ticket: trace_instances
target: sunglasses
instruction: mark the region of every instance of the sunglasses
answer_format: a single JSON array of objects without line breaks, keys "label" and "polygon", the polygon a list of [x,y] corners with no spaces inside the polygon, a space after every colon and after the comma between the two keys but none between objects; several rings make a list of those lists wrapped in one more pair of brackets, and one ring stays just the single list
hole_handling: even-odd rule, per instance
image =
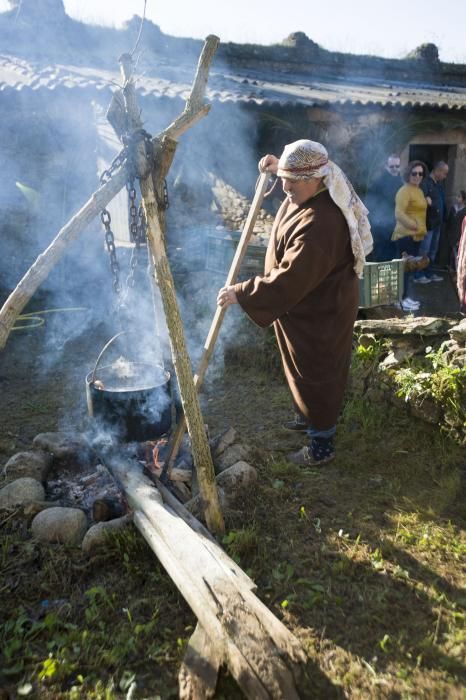
[{"label": "sunglasses", "polygon": [[418,176],[422,177],[424,176],[424,172],[422,171],[411,171],[410,174],[412,176]]},{"label": "sunglasses", "polygon": [[400,165],[390,165],[389,164],[388,169],[392,170],[396,170],[400,169]]}]

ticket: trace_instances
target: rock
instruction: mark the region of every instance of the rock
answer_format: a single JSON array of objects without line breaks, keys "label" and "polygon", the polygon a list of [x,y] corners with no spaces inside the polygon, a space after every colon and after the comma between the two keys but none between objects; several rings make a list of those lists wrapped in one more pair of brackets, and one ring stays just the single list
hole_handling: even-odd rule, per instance
[{"label": "rock", "polygon": [[458,343],[462,343],[466,342],[466,318],[462,320],[461,319],[460,323],[450,328],[448,332],[452,339],[456,340]]},{"label": "rock", "polygon": [[409,405],[411,414],[426,421],[427,422],[433,424],[437,424],[441,417],[441,410],[440,408],[433,398],[428,397],[422,398],[415,397],[409,400]]},{"label": "rock", "polygon": [[391,348],[393,351],[410,353],[405,356],[412,356],[416,354],[424,355],[426,345],[422,337],[411,335],[402,337],[395,337],[391,339]]},{"label": "rock", "polygon": [[88,524],[85,513],[80,509],[65,507],[55,507],[43,511],[36,515],[32,522],[31,527],[33,536],[37,539],[46,542],[67,544],[74,545],[80,545],[86,532]]},{"label": "rock", "polygon": [[91,447],[87,438],[84,434],[70,431],[71,432],[60,432],[42,433],[36,436],[33,441],[33,447],[39,450],[43,450],[52,454],[55,462],[66,464],[75,462],[79,464],[88,463],[94,459],[95,455]]},{"label": "rock", "polygon": [[215,460],[216,473],[220,473],[229,468],[236,463],[240,461],[248,458],[249,454],[248,448],[240,444],[233,444],[226,449],[220,456],[219,458]]},{"label": "rock", "polygon": [[369,348],[374,346],[378,342],[376,337],[374,334],[370,333],[363,333],[359,336],[358,341],[359,345],[365,348]]},{"label": "rock", "polygon": [[448,364],[453,367],[461,369],[466,366],[466,348],[458,348],[455,350],[450,350],[445,358]]},{"label": "rock", "polygon": [[387,399],[388,392],[381,386],[374,385],[369,387],[364,395],[364,399],[372,405],[378,404],[386,401]]},{"label": "rock", "polygon": [[406,400],[403,396],[399,396],[396,392],[390,395],[390,400],[391,404],[401,409],[406,411],[407,409],[407,404]]},{"label": "rock", "polygon": [[40,512],[46,509],[59,506],[60,505],[58,501],[44,501],[34,500],[26,502],[23,506],[23,515],[28,518],[32,518]]},{"label": "rock", "polygon": [[[222,508],[229,508],[243,489],[252,486],[257,480],[257,470],[245,461],[238,461],[237,463],[226,469],[216,477],[216,481],[218,488],[218,495],[220,504]],[[199,495],[184,503],[185,507],[193,514],[197,517],[203,518],[204,507],[202,497]]]},{"label": "rock", "polygon": [[220,456],[229,446],[233,444],[237,436],[237,432],[233,427],[229,427],[229,428],[213,438],[210,442],[210,445],[213,458]]},{"label": "rock", "polygon": [[223,471],[216,477],[216,481],[219,487],[225,491],[230,495],[237,496],[241,489],[249,487],[257,481],[257,470],[252,466],[243,460],[239,460],[231,466]]},{"label": "rock", "polygon": [[444,416],[444,421],[447,426],[458,429],[458,432],[464,436],[465,432],[464,427],[464,422],[461,416],[455,411],[451,409],[446,409]]},{"label": "rock", "polygon": [[125,516],[106,522],[100,522],[90,527],[86,533],[82,542],[82,549],[87,554],[91,554],[97,549],[105,545],[109,534],[116,531],[121,530],[129,525],[132,521],[131,515],[125,515]]},{"label": "rock", "polygon": [[388,354],[380,364],[379,367],[384,370],[390,368],[394,368],[402,364],[406,360],[410,358],[416,354],[416,349],[409,347],[395,346]]},{"label": "rock", "polygon": [[45,499],[45,493],[43,485],[35,479],[28,477],[24,477],[15,480],[4,487],[0,490],[0,508],[7,508],[26,503],[26,502],[36,500],[41,501]]},{"label": "rock", "polygon": [[3,472],[5,478],[8,483],[16,479],[28,477],[40,482],[44,482],[52,464],[52,455],[40,450],[35,451],[26,451],[15,454],[8,460],[4,467]]},{"label": "rock", "polygon": [[377,336],[390,336],[413,335],[426,337],[447,335],[456,322],[445,318],[429,317],[404,317],[402,318],[378,319],[373,320],[369,319],[356,321],[355,326],[355,331],[361,333],[374,334]]}]

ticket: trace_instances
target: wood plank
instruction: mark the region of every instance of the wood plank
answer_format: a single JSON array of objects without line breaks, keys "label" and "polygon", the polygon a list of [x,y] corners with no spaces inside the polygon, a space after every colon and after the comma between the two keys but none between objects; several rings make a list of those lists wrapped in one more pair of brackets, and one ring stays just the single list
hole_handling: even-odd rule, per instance
[{"label": "wood plank", "polygon": [[222,658],[209,636],[198,623],[190,640],[178,675],[179,683],[179,700],[207,700],[214,696],[220,667],[222,663]]},{"label": "wood plank", "polygon": [[172,510],[163,504],[161,496],[150,481],[141,473],[141,464],[118,455],[106,455],[104,461],[124,490],[129,503],[134,510],[134,521],[191,608],[208,636],[225,661],[238,684],[248,698],[281,698],[293,700],[299,697],[297,689],[301,667],[306,657],[298,641],[253,593],[248,585],[225,566],[226,553],[223,559],[217,560],[214,551],[207,549],[203,538]]}]

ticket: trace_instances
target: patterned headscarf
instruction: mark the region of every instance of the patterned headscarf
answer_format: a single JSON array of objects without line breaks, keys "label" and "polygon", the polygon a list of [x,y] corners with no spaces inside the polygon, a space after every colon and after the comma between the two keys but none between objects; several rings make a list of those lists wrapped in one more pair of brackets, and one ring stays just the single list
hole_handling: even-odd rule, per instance
[{"label": "patterned headscarf", "polygon": [[342,212],[347,222],[349,228],[352,250],[355,262],[354,267],[357,277],[362,277],[366,256],[372,251],[373,243],[368,216],[368,211],[356,193],[353,187],[344,173],[335,163],[328,159],[328,152],[322,144],[310,140],[302,139],[286,145],[279,161],[277,175],[290,180],[305,180],[323,178],[324,184],[327,188],[332,199]]}]

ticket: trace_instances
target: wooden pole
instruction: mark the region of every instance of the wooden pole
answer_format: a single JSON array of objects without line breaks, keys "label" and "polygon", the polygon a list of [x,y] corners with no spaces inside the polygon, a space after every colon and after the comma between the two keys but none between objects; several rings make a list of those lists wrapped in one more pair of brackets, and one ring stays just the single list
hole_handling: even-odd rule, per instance
[{"label": "wooden pole", "polygon": [[[189,432],[194,462],[207,525],[209,529],[217,534],[222,534],[225,528],[217,491],[214,468],[193,375],[181,318],[177,302],[175,287],[164,245],[164,222],[161,216],[158,203],[165,179],[175,153],[176,143],[171,136],[165,135],[154,143],[155,149],[155,169],[151,172],[141,174],[140,183],[147,227],[147,236],[150,253],[156,273],[168,330],[174,368],[177,376],[181,400]],[[131,129],[135,131],[141,128],[140,114],[138,109],[133,78],[131,57],[126,54],[120,59],[125,85],[123,91]],[[196,115],[203,106],[202,101],[206,83],[207,66],[206,61],[210,63],[213,56],[213,51],[203,51],[185,113],[189,115]],[[217,46],[219,40],[215,37],[208,37],[209,47]],[[189,116],[183,120],[183,130],[187,128]],[[169,133],[179,133],[179,128],[173,127]],[[146,163],[143,157],[142,162],[144,168]]]},{"label": "wooden pole", "polygon": [[[225,284],[226,287],[235,283],[250,240],[253,233],[255,222],[263,200],[269,176],[267,173],[261,173],[258,182],[252,204],[247,217]],[[226,312],[226,308],[217,306],[211,326],[209,330],[197,372],[194,378],[196,390],[200,391],[211,356]],[[168,467],[170,471],[179,450],[186,428],[186,420],[184,415],[181,415],[172,439],[168,459]]]},{"label": "wooden pole", "polygon": [[63,228],[59,232],[44,252],[35,261],[6,300],[0,311],[0,350],[5,346],[14,323],[35,292],[48,276],[50,272],[63,255],[67,248],[109,203],[125,184],[128,178],[126,165],[124,164],[113,175],[110,181],[101,186]]}]

